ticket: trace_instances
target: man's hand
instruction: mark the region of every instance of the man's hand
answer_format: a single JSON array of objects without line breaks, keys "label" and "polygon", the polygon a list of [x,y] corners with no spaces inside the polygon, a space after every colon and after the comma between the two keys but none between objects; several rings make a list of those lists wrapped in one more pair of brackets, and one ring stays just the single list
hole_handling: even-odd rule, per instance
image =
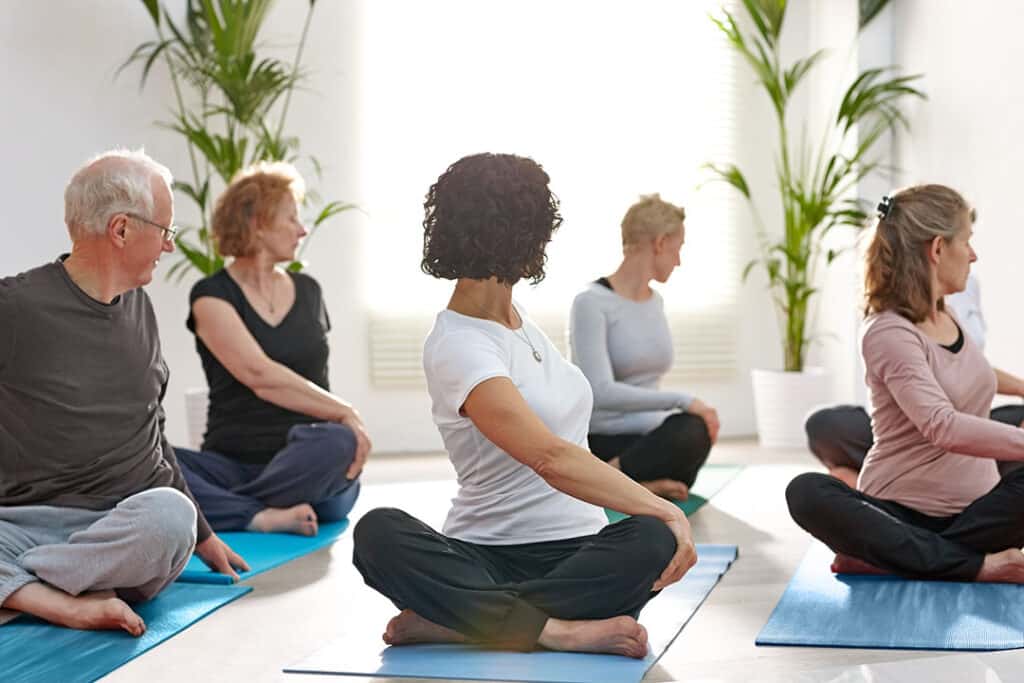
[{"label": "man's hand", "polygon": [[241,556],[236,553],[215,534],[211,534],[208,538],[196,545],[195,552],[207,566],[217,572],[231,576],[234,581],[238,581],[239,577],[235,570],[249,571],[250,567]]},{"label": "man's hand", "polygon": [[362,470],[372,446],[367,430],[358,412],[353,408],[337,422],[347,426],[351,429],[356,439],[356,452],[352,463],[346,474],[347,479],[352,480],[359,476]]},{"label": "man's hand", "polygon": [[675,554],[660,576],[652,586],[652,591],[658,591],[680,580],[683,576],[697,561],[697,556],[694,544],[692,539],[690,526],[684,514],[676,508],[678,515],[674,515],[671,520],[665,522],[675,536],[677,544],[677,549]]},{"label": "man's hand", "polygon": [[694,399],[686,411],[700,417],[705,421],[712,445],[716,443],[718,434],[720,427],[720,421],[716,410],[699,399]]}]

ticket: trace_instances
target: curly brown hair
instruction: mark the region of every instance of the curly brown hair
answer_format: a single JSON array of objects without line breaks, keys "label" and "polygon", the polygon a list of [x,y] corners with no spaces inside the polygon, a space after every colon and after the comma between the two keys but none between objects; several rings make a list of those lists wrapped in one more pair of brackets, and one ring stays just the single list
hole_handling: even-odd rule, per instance
[{"label": "curly brown hair", "polygon": [[951,242],[962,227],[963,217],[973,223],[976,219],[976,212],[957,191],[943,185],[927,184],[910,187],[899,191],[890,197],[888,211],[880,218],[865,255],[865,315],[891,310],[915,323],[922,322],[937,302],[939,310],[944,310],[944,303],[941,297],[936,298],[931,286],[927,247],[937,236]]},{"label": "curly brown hair", "polygon": [[304,181],[294,166],[285,162],[259,162],[239,171],[225,190],[217,199],[212,219],[212,234],[221,256],[251,256],[255,233],[254,229],[273,220],[275,211],[285,197],[292,197],[297,204],[301,204],[305,191]]},{"label": "curly brown hair", "polygon": [[465,157],[450,166],[429,189],[424,204],[424,234],[422,270],[433,277],[448,279],[486,279],[494,277],[501,283],[514,284],[525,277],[535,284],[545,277],[546,245],[562,221],[558,198],[548,189],[549,175],[532,159],[509,154],[482,153]]}]

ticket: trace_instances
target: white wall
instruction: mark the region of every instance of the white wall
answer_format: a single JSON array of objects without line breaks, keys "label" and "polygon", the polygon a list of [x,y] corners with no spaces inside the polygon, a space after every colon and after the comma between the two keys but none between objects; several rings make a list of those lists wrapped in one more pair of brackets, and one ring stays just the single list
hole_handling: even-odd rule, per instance
[{"label": "white wall", "polygon": [[898,165],[904,170],[900,183],[941,182],[957,188],[977,207],[979,218],[972,243],[980,258],[973,267],[981,282],[983,306],[988,325],[986,354],[993,365],[1017,374],[1024,374],[1024,356],[1020,351],[1024,336],[1020,310],[1021,256],[1024,251],[1024,204],[1020,200],[1024,147],[1020,140],[1020,123],[1024,118],[1024,93],[1018,78],[1024,59],[1024,43],[1020,41],[1019,28],[1024,22],[1024,4],[1011,0],[976,0],[970,3],[953,0],[900,0],[895,6],[893,37],[895,60],[910,72],[924,74],[923,87],[930,99],[916,106],[911,116],[912,132],[898,143]]},{"label": "white wall", "polygon": [[[115,145],[142,146],[181,176],[188,176],[188,159],[178,138],[154,127],[152,122],[165,116],[171,101],[165,70],[158,68],[144,91],[138,92],[135,68],[114,79],[115,69],[138,43],[152,36],[151,22],[139,2],[106,0],[85,3],[8,0],[0,25],[0,86],[5,94],[0,120],[6,134],[7,163],[0,171],[0,204],[4,207],[0,273],[15,273],[51,259],[69,246],[62,222],[62,190],[68,176],[87,156]],[[331,385],[361,408],[380,451],[436,449],[441,445],[429,418],[429,403],[423,391],[376,391],[368,383],[367,301],[364,250],[370,231],[383,229],[369,216],[350,211],[320,232],[307,254],[311,272],[323,283],[333,323]],[[320,190],[326,196],[359,202],[368,194],[356,163],[361,151],[353,97],[360,89],[359,2],[319,2],[303,63],[312,75],[311,91],[296,94],[289,126],[302,134],[305,151],[314,152],[326,167]],[[748,374],[750,367],[780,367],[781,356],[774,316],[760,280],[756,277],[740,289],[739,373],[733,382],[690,387],[721,409],[724,435],[752,434],[754,429]],[[187,284],[173,285],[159,278],[149,287],[160,321],[165,354],[173,373],[166,405],[172,442],[185,439],[183,390],[205,384],[191,336],[185,328]],[[740,162],[757,194],[773,201],[771,114],[764,97],[753,88],[753,77],[743,70],[744,98],[740,114]],[[792,52],[802,55],[810,42],[833,36],[819,24],[829,18],[812,12],[819,3],[800,0],[791,11],[786,41]],[[298,36],[306,2],[279,2],[269,22],[268,42],[290,45]],[[754,256],[753,233],[740,230],[740,263]],[[699,64],[676,64],[663,75],[667,82],[678,82],[683,75],[673,69],[701,68]],[[986,280],[986,305],[994,315],[993,282]],[[178,205],[180,219],[192,218],[183,200]],[[396,48],[395,59],[416,59]],[[396,150],[397,161],[416,150]]]}]

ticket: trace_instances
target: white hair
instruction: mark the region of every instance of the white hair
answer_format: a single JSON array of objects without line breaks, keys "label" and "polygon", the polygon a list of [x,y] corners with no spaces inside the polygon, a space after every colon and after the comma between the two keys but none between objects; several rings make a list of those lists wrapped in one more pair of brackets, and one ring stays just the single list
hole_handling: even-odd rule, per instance
[{"label": "white hair", "polygon": [[65,190],[65,222],[73,240],[90,235],[102,235],[112,215],[125,212],[139,213],[145,217],[150,217],[154,210],[152,182],[155,177],[160,177],[171,188],[173,179],[169,169],[146,155],[143,149],[133,150],[119,148],[102,153],[91,159],[74,173]]}]

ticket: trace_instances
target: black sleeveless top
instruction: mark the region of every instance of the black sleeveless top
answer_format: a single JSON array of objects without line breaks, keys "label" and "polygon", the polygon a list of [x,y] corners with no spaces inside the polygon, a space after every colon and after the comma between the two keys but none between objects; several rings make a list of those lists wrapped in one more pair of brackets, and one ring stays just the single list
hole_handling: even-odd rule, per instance
[{"label": "black sleeveless top", "polygon": [[[327,338],[330,324],[319,284],[312,277],[299,273],[289,273],[295,286],[294,305],[276,327],[269,326],[250,305],[238,285],[224,269],[194,284],[190,294],[190,313],[185,325],[195,334],[195,323],[191,310],[192,304],[200,297],[215,297],[232,305],[250,333],[268,357],[329,391],[327,359],[329,352]],[[232,375],[213,355],[197,335],[196,347],[200,356],[209,387],[208,423],[201,449],[216,452],[246,463],[266,464],[285,444],[288,430],[294,425],[318,422],[317,418],[288,410],[261,399]]]}]

